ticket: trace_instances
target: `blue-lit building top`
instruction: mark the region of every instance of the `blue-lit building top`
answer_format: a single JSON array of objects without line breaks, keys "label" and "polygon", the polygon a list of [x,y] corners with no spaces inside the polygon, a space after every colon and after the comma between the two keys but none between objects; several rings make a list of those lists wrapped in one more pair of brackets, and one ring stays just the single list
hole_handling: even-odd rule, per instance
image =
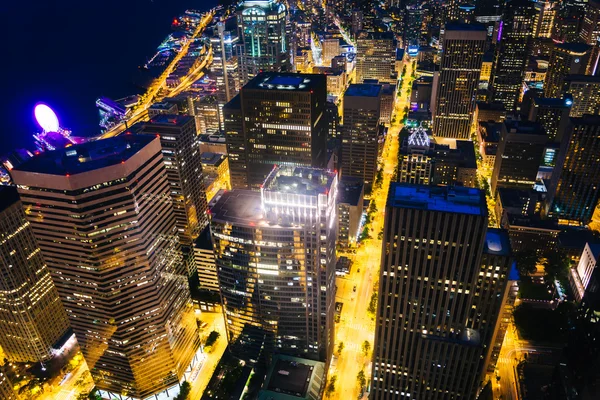
[{"label": "blue-lit building top", "polygon": [[475,215],[487,215],[487,209],[484,192],[480,189],[465,187],[439,186],[430,186],[401,183],[392,183],[388,195],[388,206],[394,207],[418,209],[451,213]]},{"label": "blue-lit building top", "polygon": [[489,254],[507,256],[511,254],[510,240],[509,239],[508,232],[505,230],[493,228],[488,228],[486,235],[485,242],[485,246],[484,251]]},{"label": "blue-lit building top", "polygon": [[381,90],[381,86],[376,84],[351,84],[348,88],[345,93],[345,97],[349,96],[360,97],[378,97]]}]

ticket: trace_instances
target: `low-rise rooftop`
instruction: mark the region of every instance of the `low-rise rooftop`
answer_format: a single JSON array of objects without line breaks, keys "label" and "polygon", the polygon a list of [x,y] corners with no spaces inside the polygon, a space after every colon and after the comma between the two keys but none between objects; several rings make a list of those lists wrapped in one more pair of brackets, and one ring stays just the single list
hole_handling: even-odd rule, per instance
[{"label": "low-rise rooftop", "polygon": [[325,383],[325,364],[322,362],[283,355],[275,355],[265,381],[264,389],[259,392],[258,400],[317,400],[321,398],[322,390]]}]

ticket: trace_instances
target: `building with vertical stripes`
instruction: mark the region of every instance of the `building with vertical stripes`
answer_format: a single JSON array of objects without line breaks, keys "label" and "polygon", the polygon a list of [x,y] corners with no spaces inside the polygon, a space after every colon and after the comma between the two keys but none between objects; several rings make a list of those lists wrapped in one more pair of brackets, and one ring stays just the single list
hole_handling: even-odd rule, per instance
[{"label": "building with vertical stripes", "polygon": [[[486,304],[489,293],[507,282],[502,265],[491,260],[484,262],[483,253],[490,249],[499,257],[509,251],[507,236],[487,238],[488,218],[484,192],[476,188],[426,186],[403,183],[393,183],[390,188],[386,208],[380,276],[372,377],[371,400],[409,399],[474,399],[491,340],[486,323],[495,324],[498,314],[497,305]],[[487,277],[498,282],[483,282]]]},{"label": "building with vertical stripes", "polygon": [[397,78],[395,71],[396,50],[397,44],[392,32],[372,32],[362,31],[358,33],[356,41],[357,45],[356,66],[356,83],[362,83],[367,79],[375,79],[382,83],[395,83]]},{"label": "building with vertical stripes", "polygon": [[15,187],[0,186],[0,345],[7,359],[14,362],[43,362],[53,357],[53,348],[67,332],[69,328],[69,322],[47,267],[34,237],[31,226],[27,220]]},{"label": "building with vertical stripes", "polygon": [[37,155],[10,172],[17,186],[26,215],[51,274],[97,388],[105,395],[115,393],[129,399],[143,399],[178,385],[184,373],[194,358],[199,342],[185,267],[180,250],[172,197],[159,138],[153,135],[124,135],[113,138],[91,142]]},{"label": "building with vertical stripes", "polygon": [[4,373],[0,372],[0,397],[5,400],[18,400],[17,394],[15,392],[12,384],[8,378]]},{"label": "building with vertical stripes", "polygon": [[475,109],[475,103],[487,35],[487,31],[483,25],[477,25],[453,23],[446,25],[443,42],[443,49],[437,91],[433,130],[434,135],[438,137],[461,139],[469,139],[473,113]]},{"label": "building with vertical stripes", "polygon": [[275,352],[328,362],[333,352],[335,291],[335,250],[337,231],[337,174],[331,171],[300,167],[276,167],[269,175],[260,191],[240,190],[221,192],[211,202],[211,230],[228,339],[232,350],[237,357],[252,363],[268,361]]}]

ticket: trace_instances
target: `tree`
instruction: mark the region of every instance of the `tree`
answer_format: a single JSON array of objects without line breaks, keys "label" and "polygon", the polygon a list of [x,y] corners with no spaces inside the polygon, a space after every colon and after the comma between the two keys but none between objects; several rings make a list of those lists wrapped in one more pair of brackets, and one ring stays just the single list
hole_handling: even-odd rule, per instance
[{"label": "tree", "polygon": [[365,356],[365,358],[368,354],[371,348],[371,345],[369,341],[367,340],[365,340],[362,345],[362,350]]},{"label": "tree", "polygon": [[378,293],[374,291],[371,296],[369,304],[368,309],[367,308],[368,313],[374,314],[376,312],[378,296]]},{"label": "tree", "polygon": [[360,394],[362,394],[366,387],[366,379],[364,371],[364,369],[361,369],[357,375],[357,381],[359,385],[360,389]]},{"label": "tree", "polygon": [[187,400],[190,394],[191,390],[191,385],[188,381],[184,381],[181,385],[179,394],[176,396],[174,400]]},{"label": "tree", "polygon": [[535,273],[538,260],[538,256],[535,249],[529,249],[514,253],[517,264],[517,268],[521,276],[528,276]]},{"label": "tree", "polygon": [[328,399],[335,391],[335,384],[337,380],[337,375],[333,375],[330,380],[327,386],[325,394]]},{"label": "tree", "polygon": [[557,279],[561,281],[566,281],[568,278],[568,274],[570,263],[568,256],[562,251],[557,249],[551,249],[545,253],[542,262],[545,272],[547,280],[552,281]]},{"label": "tree", "polygon": [[340,356],[342,351],[343,351],[344,347],[344,342],[340,342],[338,346],[337,352],[338,356]]},{"label": "tree", "polygon": [[217,340],[220,336],[220,333],[217,331],[212,331],[209,335],[205,343],[205,346],[212,346]]}]

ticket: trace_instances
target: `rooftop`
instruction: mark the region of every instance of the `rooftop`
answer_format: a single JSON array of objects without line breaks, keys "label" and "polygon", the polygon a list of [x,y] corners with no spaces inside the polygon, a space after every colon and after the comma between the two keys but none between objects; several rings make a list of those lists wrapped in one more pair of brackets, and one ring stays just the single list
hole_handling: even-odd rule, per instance
[{"label": "rooftop", "polygon": [[150,119],[150,121],[144,123],[146,126],[157,125],[182,126],[188,123],[194,119],[194,117],[189,115],[164,114],[158,114]]},{"label": "rooftop", "polygon": [[204,152],[202,153],[201,154],[201,163],[204,164],[208,165],[217,166],[221,164],[225,159],[226,155],[218,153],[208,152]]},{"label": "rooftop", "polygon": [[321,362],[283,355],[275,355],[265,381],[264,389],[259,392],[258,400],[319,400],[319,394],[324,383],[325,364]]},{"label": "rooftop", "polygon": [[18,201],[19,201],[19,198],[17,190],[15,186],[0,185],[0,212],[3,211]]},{"label": "rooftop", "polygon": [[479,123],[481,132],[481,136],[483,140],[487,143],[498,143],[500,138],[500,134],[502,127],[502,123],[488,122],[483,122],[483,121]]},{"label": "rooftop", "polygon": [[478,24],[453,23],[449,23],[445,25],[445,30],[448,31],[486,31],[486,27],[484,25]]},{"label": "rooftop", "polygon": [[321,194],[328,194],[334,179],[337,173],[328,170],[306,167],[275,167],[268,176],[263,185],[263,190],[268,191],[285,192],[293,194],[300,194],[314,196]]},{"label": "rooftop", "polygon": [[503,122],[507,132],[514,134],[540,135],[546,136],[545,130],[540,123],[524,120],[520,121],[514,120],[507,120]]},{"label": "rooftop", "polygon": [[574,82],[579,82],[596,83],[600,83],[600,75],[596,76],[588,75],[574,74],[572,75],[568,75],[565,77],[565,81]]},{"label": "rooftop", "polygon": [[375,97],[379,96],[381,90],[381,86],[377,84],[351,84],[345,92],[344,97],[348,96],[367,97]]},{"label": "rooftop", "polygon": [[244,90],[252,89],[261,90],[282,90],[286,91],[290,90],[307,92],[317,89],[322,89],[326,87],[326,77],[321,74],[303,74],[289,73],[267,72],[260,73],[243,87]]},{"label": "rooftop", "polygon": [[485,244],[485,252],[489,254],[498,255],[508,256],[511,252],[509,236],[507,230],[492,228],[488,228],[486,235]]},{"label": "rooftop", "polygon": [[587,44],[583,43],[570,43],[567,42],[563,43],[555,43],[555,47],[561,49],[574,53],[578,55],[583,55],[591,49],[591,46]]},{"label": "rooftop", "polygon": [[522,208],[529,202],[532,197],[537,197],[538,193],[532,190],[526,190],[514,188],[498,188],[497,190],[499,199],[503,207],[516,208]]},{"label": "rooftop", "polygon": [[[558,98],[544,98],[536,97],[532,99],[535,106],[554,107],[568,108],[570,106],[566,103],[568,99]],[[571,103],[572,105],[572,101],[571,99]]]},{"label": "rooftop", "polygon": [[347,177],[343,177],[340,182],[339,189],[339,198],[338,202],[341,203],[353,205],[353,206],[360,205],[361,199],[361,195],[364,189],[364,183],[361,178]]},{"label": "rooftop", "polygon": [[255,191],[234,189],[230,191],[222,191],[217,194],[211,202],[210,207],[210,212],[212,216],[212,220],[219,221],[228,221],[236,224],[255,225],[261,222],[265,221],[262,206],[260,192]]},{"label": "rooftop", "polygon": [[121,163],[130,158],[156,138],[152,135],[121,135],[114,137],[95,141],[91,141],[58,150],[44,152],[29,159],[14,169],[20,171],[54,175],[61,175],[78,174]]},{"label": "rooftop", "polygon": [[390,187],[388,195],[388,205],[394,207],[418,209],[453,213],[487,216],[487,209],[484,192],[475,188],[440,186],[429,186],[401,183],[393,183]]}]

